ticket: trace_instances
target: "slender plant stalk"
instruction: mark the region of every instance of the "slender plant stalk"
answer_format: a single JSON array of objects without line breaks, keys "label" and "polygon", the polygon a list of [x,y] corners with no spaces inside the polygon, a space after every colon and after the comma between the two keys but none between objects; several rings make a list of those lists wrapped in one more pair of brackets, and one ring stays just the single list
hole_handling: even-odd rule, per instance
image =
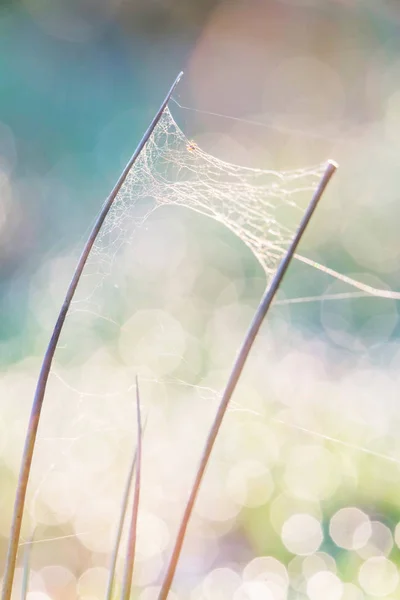
[{"label": "slender plant stalk", "polygon": [[[134,475],[137,458],[137,448],[136,446],[126,481],[126,482],[121,504],[115,541],[111,558],[109,570],[109,575],[105,600],[111,600],[113,592],[117,562],[126,515],[132,483]],[[142,434],[142,440],[146,425],[146,420],[143,425]]]},{"label": "slender plant stalk", "polygon": [[138,437],[137,444],[137,461],[135,483],[134,494],[130,527],[128,538],[127,552],[125,562],[125,568],[121,596],[121,600],[129,600],[130,598],[135,557],[137,531],[137,527],[139,508],[141,481],[142,444],[142,428],[141,417],[140,398],[138,380],[136,376],[137,432]]},{"label": "slender plant stalk", "polygon": [[187,528],[207,465],[222,422],[232,395],[235,389],[257,335],[290,263],[301,239],[324,191],[337,168],[336,164],[329,161],[323,176],[303,217],[297,231],[270,284],[267,288],[263,296],[247,332],[233,367],[205,445],[198,469],[181,522],[169,564],[159,593],[158,600],[166,600],[170,590],[182,548]]},{"label": "slender plant stalk", "polygon": [[29,588],[30,564],[31,555],[33,542],[34,540],[35,530],[34,530],[28,542],[25,547],[24,555],[23,568],[23,573],[21,589],[21,600],[26,600]]},{"label": "slender plant stalk", "polygon": [[23,513],[32,460],[40,417],[50,370],[57,345],[68,311],[89,255],[98,234],[110,209],[130,170],[136,161],[159,121],[168,103],[173,92],[184,73],[180,73],[176,79],[140,142],[137,148],[123,171],[105,203],[89,236],[81,255],[70,283],[62,306],[55,324],[51,338],[45,353],[38,380],[28,425],[17,488],[4,576],[2,594],[2,600],[10,600],[15,569]]}]

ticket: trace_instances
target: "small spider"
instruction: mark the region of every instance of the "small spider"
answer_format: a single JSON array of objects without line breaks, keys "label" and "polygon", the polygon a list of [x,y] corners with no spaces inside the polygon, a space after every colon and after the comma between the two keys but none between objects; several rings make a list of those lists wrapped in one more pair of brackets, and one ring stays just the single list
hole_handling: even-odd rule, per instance
[{"label": "small spider", "polygon": [[187,145],[187,150],[190,152],[195,152],[198,148],[197,144],[192,140]]}]

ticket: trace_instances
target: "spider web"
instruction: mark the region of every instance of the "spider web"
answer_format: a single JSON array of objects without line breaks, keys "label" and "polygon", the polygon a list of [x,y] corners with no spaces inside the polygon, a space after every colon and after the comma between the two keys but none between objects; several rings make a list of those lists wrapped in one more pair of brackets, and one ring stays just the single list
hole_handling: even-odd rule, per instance
[{"label": "spider web", "polygon": [[[325,168],[324,164],[288,171],[275,171],[244,167],[223,161],[209,154],[187,138],[166,108],[157,127],[131,170],[114,203],[98,236],[88,261],[75,305],[87,301],[93,310],[96,290],[101,289],[105,278],[118,268],[115,264],[124,247],[130,245],[137,230],[154,210],[161,206],[176,205],[191,209],[217,221],[229,229],[244,243],[248,246],[265,271],[268,280],[274,272],[292,237],[302,213],[319,181]],[[331,299],[367,295],[400,300],[400,293],[378,288],[356,280],[300,254],[295,254],[296,259],[358,290],[352,293],[334,294]],[[284,300],[284,303],[320,300],[321,296]]]},{"label": "spider web", "polygon": [[[106,219],[92,250],[62,335],[47,393],[48,398],[35,454],[32,487],[35,491],[30,503],[31,520],[61,527],[70,522],[63,535],[57,533],[54,539],[78,538],[82,545],[94,552],[109,552],[122,488],[134,440],[134,377],[139,370],[144,412],[152,411],[145,439],[143,511],[145,515],[139,547],[143,546],[142,563],[157,560],[168,545],[165,522],[173,530],[179,516],[210,421],[219,399],[219,383],[179,381],[172,367],[160,373],[150,365],[146,371],[146,354],[142,346],[131,363],[121,366],[113,355],[112,342],[120,336],[133,311],[131,306],[128,315],[120,308],[131,292],[128,283],[136,233],[157,208],[174,205],[190,209],[217,221],[232,231],[252,252],[264,269],[268,281],[274,273],[325,168],[325,164],[284,172],[243,167],[223,161],[207,153],[187,138],[166,108],[154,132],[131,170]],[[295,410],[287,414],[282,406],[275,410],[252,396],[252,374],[265,372],[265,355],[261,351],[262,360],[247,369],[239,395],[240,401],[232,404],[230,425],[222,436],[222,458],[211,472],[211,488],[207,490],[196,514],[196,521],[220,523],[222,535],[227,521],[231,526],[241,507],[221,486],[226,468],[233,470],[241,464],[243,451],[250,462],[262,456],[271,467],[279,463],[282,440],[303,439],[306,434],[356,450],[386,461],[399,462],[400,458],[389,456],[385,448],[367,449],[352,438],[337,439],[334,425],[322,429]],[[396,293],[367,286],[300,255],[298,259],[358,289],[358,293],[397,298]],[[168,350],[158,339],[147,341],[162,353],[170,350],[175,336],[174,324],[160,317],[158,327],[168,339]],[[253,447],[243,449],[236,441],[244,425]],[[163,537],[163,546],[148,549],[144,540]],[[287,427],[287,433],[275,432],[273,422]],[[308,396],[304,393],[299,406],[307,408]],[[178,343],[176,362],[181,361],[183,352]],[[177,416],[168,416],[172,401]],[[46,532],[39,538],[53,540],[51,533]],[[344,420],[347,407],[343,404],[340,418]],[[273,365],[265,377],[271,378]]]},{"label": "spider web", "polygon": [[274,272],[293,235],[304,208],[322,175],[325,165],[321,165],[285,172],[248,168],[225,162],[210,155],[188,139],[178,126],[167,108],[155,130],[130,172],[111,209],[94,245],[84,273],[84,292],[78,301],[86,300],[92,302],[96,291],[115,267],[116,257],[120,255],[123,248],[131,243],[134,233],[157,207],[168,205],[177,205],[191,209],[218,221],[235,233],[251,250],[260,262],[269,278]]}]

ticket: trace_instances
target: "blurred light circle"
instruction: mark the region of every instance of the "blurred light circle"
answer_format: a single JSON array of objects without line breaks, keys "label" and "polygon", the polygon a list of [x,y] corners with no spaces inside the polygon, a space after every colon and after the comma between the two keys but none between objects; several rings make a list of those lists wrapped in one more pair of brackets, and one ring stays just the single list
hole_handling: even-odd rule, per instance
[{"label": "blurred light circle", "polygon": [[153,556],[142,560],[140,556],[136,556],[134,573],[133,576],[133,584],[139,586],[144,587],[156,582],[163,568],[163,563],[161,554],[156,554]]},{"label": "blurred light circle", "polygon": [[53,600],[52,597],[43,592],[37,591],[27,592],[27,600]]},{"label": "blurred light circle", "polygon": [[93,497],[91,511],[88,506],[80,505],[74,517],[73,524],[76,536],[82,545],[92,552],[100,552],[107,553],[111,552],[112,546],[111,528],[115,520],[115,516],[111,512],[110,508],[99,507],[95,506],[96,501]]},{"label": "blurred light circle", "polygon": [[353,507],[349,507],[338,510],[333,516],[330,521],[329,532],[332,539],[337,546],[350,550],[355,550],[361,548],[366,545],[372,533],[372,528],[369,518],[364,512],[357,508]]},{"label": "blurred light circle", "polygon": [[242,506],[253,507],[261,506],[267,503],[274,489],[273,481],[269,471],[262,463],[255,461],[242,461],[232,467],[228,473],[226,487],[228,495],[236,502]]},{"label": "blurred light circle", "polygon": [[40,574],[44,581],[46,589],[52,597],[56,597],[62,593],[66,593],[74,596],[76,592],[76,579],[74,574],[67,568],[61,565],[51,565],[53,566],[48,566],[41,569]]},{"label": "blurred light circle", "polygon": [[310,599],[311,600],[342,600],[343,585],[340,579],[333,573],[329,571],[316,572],[308,581],[307,586],[307,593]]},{"label": "blurred light circle", "polygon": [[385,557],[373,557],[364,562],[360,568],[358,577],[359,579],[359,583],[366,593],[372,596],[382,597],[386,596],[394,591],[398,585],[399,581],[399,574],[396,565]]},{"label": "blurred light circle", "polygon": [[[38,508],[43,518],[48,511],[43,510],[36,506],[36,502],[44,503],[52,512],[49,524],[66,522],[74,516],[76,509],[77,500],[74,491],[74,486],[70,475],[57,471],[52,471],[44,478],[36,492],[33,499],[31,512],[35,515]],[[39,519],[37,514],[37,521]]]},{"label": "blurred light circle", "polygon": [[[265,97],[267,106],[270,106],[270,111],[274,109],[277,114],[275,118],[279,122],[279,113],[283,114],[286,123],[291,120],[297,122],[301,119],[303,123],[312,125],[322,123],[340,118],[343,113],[345,98],[345,92],[339,74],[329,65],[311,56],[297,56],[281,62],[271,74],[267,81]],[[284,112],[282,109],[282,98],[285,98]]]},{"label": "blurred light circle", "polygon": [[168,527],[164,520],[156,515],[142,510],[138,517],[137,532],[137,540],[136,544],[138,559],[148,559],[161,554],[165,549],[169,543],[170,535]]},{"label": "blurred light circle", "polygon": [[289,562],[287,566],[289,575],[290,587],[298,592],[305,594],[306,592],[306,586],[307,580],[304,575],[303,570],[304,556],[297,555]]},{"label": "blurred light circle", "polygon": [[107,586],[109,573],[108,569],[100,567],[92,567],[83,572],[78,581],[77,589],[79,596],[88,596],[100,599],[105,597]]},{"label": "blurred light circle", "polygon": [[276,395],[280,397],[282,403],[292,408],[294,402],[309,402],[310,396],[314,391],[317,377],[320,382],[325,376],[325,369],[323,355],[302,350],[290,350],[275,364],[270,376],[272,379],[273,390]]},{"label": "blurred light circle", "polygon": [[83,478],[85,472],[90,473],[91,475],[104,472],[111,467],[117,455],[118,448],[116,439],[106,431],[102,431],[92,432],[88,431],[86,435],[79,436],[71,445],[68,455],[69,465],[72,468]]},{"label": "blurred light circle", "polygon": [[209,600],[217,600],[221,597],[232,598],[235,592],[241,584],[241,578],[236,572],[229,568],[219,568],[214,570],[205,577],[202,586],[203,597]]},{"label": "blurred light circle", "polygon": [[343,592],[341,600],[365,600],[365,597],[363,593],[357,586],[352,583],[344,583],[343,586]]},{"label": "blurred light circle", "polygon": [[[251,582],[247,582],[241,585],[239,589],[235,593],[233,596],[233,600],[278,600],[279,596],[276,596],[270,588],[267,583],[259,581],[253,581]],[[217,597],[214,599],[217,600]]]},{"label": "blurred light circle", "polygon": [[158,376],[165,375],[176,369],[182,361],[186,346],[186,334],[181,325],[176,319],[164,311],[156,310],[141,310],[125,323],[121,331],[119,342],[119,349],[122,360],[130,366],[138,366],[142,365],[154,372]]},{"label": "blurred light circle", "polygon": [[215,308],[212,319],[208,323],[205,336],[213,358],[213,364],[218,368],[225,368],[234,355],[234,349],[239,345],[243,335],[243,330],[251,318],[254,309],[242,303],[237,304],[226,305]]},{"label": "blurred light circle", "polygon": [[398,91],[398,79],[400,75],[400,61],[398,58],[388,63],[386,60],[382,66],[383,68],[379,69],[378,74],[377,72],[378,78],[375,74],[375,79],[371,82],[374,87],[379,86],[379,90],[384,98],[391,98],[392,94],[396,94]]},{"label": "blurred light circle", "polygon": [[304,558],[302,564],[302,570],[304,577],[308,580],[315,574],[323,571],[335,573],[337,569],[335,559],[330,555],[324,552],[318,552]]},{"label": "blurred light circle", "polygon": [[289,576],[286,567],[278,560],[271,556],[262,556],[254,559],[247,564],[243,571],[243,580],[246,581],[256,580],[267,581],[272,581],[283,589],[286,590],[289,584]]},{"label": "blurred light circle", "polygon": [[[397,325],[398,321],[397,301],[386,298],[353,298],[349,297],[337,301],[321,300],[321,323],[326,333],[333,342],[343,348],[359,352],[367,350],[373,346],[387,342]],[[347,276],[379,289],[387,289],[386,284],[375,276],[356,273]],[[325,294],[343,293],[344,282],[336,281],[325,290]]]},{"label": "blurred light circle", "polygon": [[[349,276],[356,280],[370,285],[379,289],[388,289],[386,283],[369,272],[373,271],[380,273],[390,273],[395,270],[399,260],[400,254],[396,236],[397,231],[392,224],[387,222],[387,214],[393,210],[387,199],[385,213],[381,215],[374,204],[370,209],[372,216],[359,219],[355,218],[350,227],[344,228],[341,234],[341,241],[346,249],[360,266],[366,269],[366,273],[356,273]],[[382,298],[379,303],[385,313],[394,309],[395,301],[391,300],[387,309],[384,304],[388,299]],[[386,184],[389,191],[391,188],[389,177],[392,173],[388,171]],[[390,191],[386,192],[390,199]],[[344,287],[342,282],[342,291]],[[376,212],[375,216],[372,211]]]},{"label": "blurred light circle", "polygon": [[291,553],[299,555],[306,555],[311,554],[317,551],[323,540],[323,533],[321,523],[314,517],[308,514],[296,514],[290,517],[283,525],[281,535],[282,541],[285,546]]},{"label": "blurred light circle", "polygon": [[311,502],[296,498],[286,493],[282,493],[273,499],[270,505],[270,517],[271,523],[275,531],[280,535],[284,522],[291,516],[295,514],[302,513],[310,514],[319,520],[322,520],[322,512],[319,503],[313,501]]},{"label": "blurred light circle", "polygon": [[207,520],[222,522],[228,522],[239,514],[242,506],[236,502],[227,494],[225,477],[222,469],[214,467],[209,470],[205,481],[205,488],[204,493],[200,495],[197,501],[195,510],[198,515]]},{"label": "blurred light circle", "polygon": [[391,552],[394,544],[392,532],[389,527],[378,521],[372,521],[371,523],[362,525],[361,528],[366,527],[372,531],[365,546],[364,546],[356,551],[364,560],[376,556],[388,556]]},{"label": "blurred light circle", "polygon": [[262,582],[273,596],[274,600],[284,600],[286,599],[289,582],[289,577],[285,566],[276,559],[272,557],[257,557],[246,566],[243,571],[243,578],[244,582]]},{"label": "blurred light circle", "polygon": [[[377,368],[363,368],[359,366],[341,380],[340,389],[340,399],[338,399],[338,410],[341,410],[351,424],[351,432],[358,432],[359,436],[366,426],[371,433],[374,440],[374,444],[377,448],[386,446],[392,421],[393,408],[397,399],[397,390],[394,385],[394,380],[390,378],[389,373]],[[393,477],[391,469],[380,469],[379,478],[382,481],[388,477]],[[386,390],[382,396],[382,389]]]},{"label": "blurred light circle", "polygon": [[296,446],[287,459],[284,477],[285,483],[288,489],[292,494],[302,498],[311,499],[325,499],[332,496],[341,482],[341,474],[339,465],[333,453],[321,446]]},{"label": "blurred light circle", "polygon": [[[132,272],[142,274],[149,280],[160,277],[164,271],[172,274],[183,263],[187,250],[186,230],[182,222],[178,221],[176,215],[170,216],[164,213],[162,218],[150,218],[146,220],[146,227],[138,230],[135,236],[133,244],[126,244],[123,249],[123,255],[119,258],[123,262],[121,269],[124,274]],[[180,278],[177,274],[178,281],[172,283],[179,286]],[[133,115],[129,113],[129,120],[132,121]],[[107,161],[109,150],[106,146]],[[189,274],[184,271],[185,277]],[[155,213],[158,217],[162,216]]]},{"label": "blurred light circle", "polygon": [[232,421],[229,428],[225,428],[221,433],[220,443],[223,443],[226,456],[239,461],[244,459],[249,461],[256,460],[261,461],[265,465],[271,466],[279,460],[279,442],[276,434],[266,423],[254,420],[243,423],[242,415],[238,413],[239,418]]}]

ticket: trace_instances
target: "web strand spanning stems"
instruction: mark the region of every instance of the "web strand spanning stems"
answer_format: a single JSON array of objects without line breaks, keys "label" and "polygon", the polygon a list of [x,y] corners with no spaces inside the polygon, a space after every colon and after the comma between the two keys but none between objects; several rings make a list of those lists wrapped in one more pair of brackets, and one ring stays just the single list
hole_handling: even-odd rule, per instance
[{"label": "web strand spanning stems", "polygon": [[310,220],[332,176],[337,168],[335,163],[329,162],[317,189],[286,252],[270,284],[265,291],[236,359],[206,442],[195,479],[181,522],[171,557],[158,598],[158,600],[166,600],[170,590],[182,548],[187,528],[210,456],[230,400],[240,377],[251,349],[272,302]]},{"label": "web strand spanning stems", "polygon": [[[262,122],[253,119],[233,116],[187,106],[180,103],[176,98],[172,97],[171,99],[180,109],[221,119],[225,119],[230,121],[247,124],[252,126],[261,127],[274,130],[282,133],[294,135],[295,134],[311,138],[328,140],[336,143],[345,141],[344,137],[316,131],[310,131],[277,124],[276,122],[276,118]],[[348,130],[350,128],[350,124],[344,123],[344,128]]]},{"label": "web strand spanning stems", "polygon": [[141,417],[140,398],[138,380],[136,376],[136,395],[138,439],[137,444],[137,461],[135,483],[132,511],[125,564],[124,576],[121,595],[121,600],[129,600],[131,592],[135,556],[137,533],[137,527],[139,507],[141,482],[142,441],[142,430]]},{"label": "web strand spanning stems", "polygon": [[[167,107],[154,133],[124,185],[97,240],[85,273],[93,278],[94,287],[83,300],[80,308],[77,303],[74,310],[81,310],[96,306],[93,302],[97,288],[100,293],[103,280],[110,274],[116,257],[128,240],[132,239],[132,233],[153,211],[162,206],[181,206],[212,219],[227,228],[247,246],[260,263],[269,280],[289,245],[295,227],[294,223],[303,204],[303,197],[314,190],[323,172],[320,164],[308,168],[282,172],[244,167],[224,161],[209,154],[186,137],[175,121]],[[299,254],[295,254],[294,258],[324,274],[371,296],[392,299],[400,299],[400,292],[372,287]],[[148,212],[140,219],[136,207],[141,199]],[[153,199],[153,206],[149,207],[148,199]]]},{"label": "web strand spanning stems", "polygon": [[62,306],[60,311],[49,343],[45,353],[37,384],[27,431],[17,487],[4,577],[2,593],[2,600],[10,600],[11,596],[19,541],[27,488],[28,484],[36,438],[48,379],[56,348],[70,306],[91,250],[110,209],[130,171],[160,120],[174,90],[182,77],[182,71],[177,77],[131,158],[127,164],[106,201],[96,221],[85,245],[70,283]]}]

